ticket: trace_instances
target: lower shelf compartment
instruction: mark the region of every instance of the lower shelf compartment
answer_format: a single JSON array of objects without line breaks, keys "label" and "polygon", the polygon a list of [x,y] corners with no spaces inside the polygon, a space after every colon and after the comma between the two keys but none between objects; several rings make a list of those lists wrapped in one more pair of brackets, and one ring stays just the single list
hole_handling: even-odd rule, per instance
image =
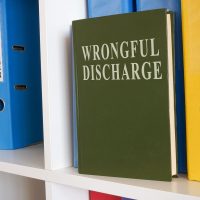
[{"label": "lower shelf compartment", "polygon": [[20,176],[8,174],[6,173],[0,173],[0,199],[5,200],[44,200],[46,199],[45,190],[45,182],[43,181],[38,180]]}]

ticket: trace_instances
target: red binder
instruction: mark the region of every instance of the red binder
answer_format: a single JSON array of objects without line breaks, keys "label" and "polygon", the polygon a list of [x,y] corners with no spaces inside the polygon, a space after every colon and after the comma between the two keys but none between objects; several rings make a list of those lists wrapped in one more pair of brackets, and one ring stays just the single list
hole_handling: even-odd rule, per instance
[{"label": "red binder", "polygon": [[90,200],[121,200],[121,197],[111,195],[97,192],[91,191],[90,190],[89,197],[90,195]]}]

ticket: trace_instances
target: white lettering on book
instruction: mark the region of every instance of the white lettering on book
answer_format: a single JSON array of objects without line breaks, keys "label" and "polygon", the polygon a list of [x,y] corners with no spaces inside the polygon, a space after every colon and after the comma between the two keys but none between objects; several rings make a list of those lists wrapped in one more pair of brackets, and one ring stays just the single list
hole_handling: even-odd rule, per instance
[{"label": "white lettering on book", "polygon": [[[156,38],[146,38],[148,39],[143,39],[127,41],[107,43],[104,43],[100,45],[94,44],[95,45],[82,46],[82,50],[84,62],[86,62],[82,66],[83,80],[107,80],[105,81],[114,80],[141,80],[139,79],[148,80],[152,79],[159,80],[163,78],[162,69],[162,63],[159,59],[160,53],[160,49],[156,45]],[[140,58],[140,63],[135,62],[137,58]],[[103,61],[104,64],[100,64],[100,61]],[[125,62],[128,58],[129,62]],[[122,63],[123,59],[125,61]],[[118,61],[120,58],[120,62]],[[95,64],[91,63],[94,62]]]}]

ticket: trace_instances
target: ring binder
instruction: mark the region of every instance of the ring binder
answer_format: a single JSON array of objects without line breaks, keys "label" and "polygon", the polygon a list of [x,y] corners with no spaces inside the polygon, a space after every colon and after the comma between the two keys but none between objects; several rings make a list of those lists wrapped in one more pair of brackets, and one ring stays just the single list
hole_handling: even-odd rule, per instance
[{"label": "ring binder", "polygon": [[4,109],[4,105],[5,105],[3,100],[1,98],[0,100],[0,111],[1,113]]},{"label": "ring binder", "polygon": [[0,0],[0,69],[0,110],[4,112],[0,112],[0,149],[12,149],[21,148],[37,142],[41,141],[43,137],[42,134],[43,130],[42,113],[41,81],[40,62],[40,52],[39,29],[39,9],[38,0],[20,0],[16,1],[10,0]]}]

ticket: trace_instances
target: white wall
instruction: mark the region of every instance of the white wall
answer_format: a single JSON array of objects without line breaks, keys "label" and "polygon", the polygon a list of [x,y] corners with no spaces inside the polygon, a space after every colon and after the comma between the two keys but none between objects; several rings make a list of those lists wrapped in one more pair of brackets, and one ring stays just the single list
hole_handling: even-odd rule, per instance
[{"label": "white wall", "polygon": [[0,200],[45,200],[45,184],[44,182],[33,179],[28,178],[4,173],[0,173]]}]

